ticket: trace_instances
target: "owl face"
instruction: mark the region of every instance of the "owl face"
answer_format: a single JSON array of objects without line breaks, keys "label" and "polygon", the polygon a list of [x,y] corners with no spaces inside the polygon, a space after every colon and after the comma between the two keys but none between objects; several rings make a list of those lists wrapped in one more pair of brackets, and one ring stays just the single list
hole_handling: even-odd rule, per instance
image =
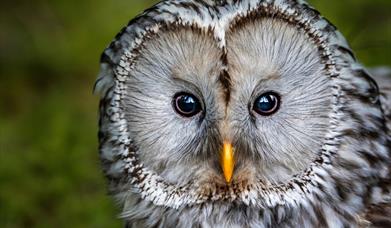
[{"label": "owl face", "polygon": [[[240,210],[232,205],[251,209],[254,220],[263,221],[261,227],[270,225],[272,220],[278,218],[278,223],[288,218],[296,222],[313,221],[325,215],[344,221],[352,220],[364,206],[363,198],[372,195],[374,183],[388,173],[388,138],[383,115],[378,98],[377,86],[355,58],[341,34],[327,21],[304,2],[287,0],[275,1],[250,0],[236,1],[174,1],[161,2],[130,22],[105,51],[102,56],[101,72],[95,88],[101,93],[100,150],[104,170],[110,181],[110,190],[121,202],[128,217],[142,216],[139,207],[146,207],[159,215],[159,206],[184,210],[177,213],[195,213],[189,217],[199,217],[201,222],[213,217],[214,207],[224,206],[227,211]],[[168,217],[177,212],[165,211]]]},{"label": "owl face", "polygon": [[[275,184],[283,182],[305,169],[320,151],[328,126],[332,95],[328,76],[316,45],[301,31],[281,20],[252,17],[231,23],[226,35],[226,46],[222,49],[210,30],[195,27],[168,25],[146,39],[141,46],[130,77],[126,80],[127,93],[123,101],[123,105],[130,135],[143,163],[171,183],[185,185],[191,182],[201,186],[207,183],[223,185],[242,182],[251,183],[258,180],[266,183]],[[232,158],[231,173],[224,175],[223,152],[224,143],[232,145]]]}]

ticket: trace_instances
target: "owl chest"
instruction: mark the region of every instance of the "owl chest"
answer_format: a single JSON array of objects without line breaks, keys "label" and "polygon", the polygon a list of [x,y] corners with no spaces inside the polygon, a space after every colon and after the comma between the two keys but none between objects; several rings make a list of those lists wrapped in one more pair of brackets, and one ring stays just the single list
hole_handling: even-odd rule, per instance
[{"label": "owl chest", "polygon": [[191,227],[208,228],[210,227],[233,228],[237,227],[244,228],[287,227],[360,227],[359,223],[355,220],[351,220],[340,215],[335,211],[323,208],[313,208],[313,211],[307,211],[304,207],[288,208],[283,207],[271,209],[264,209],[240,205],[236,205],[233,203],[212,203],[178,209],[159,207],[151,205],[148,207],[143,206],[137,209],[135,207],[133,214],[128,218],[126,227],[182,227],[186,228]]}]

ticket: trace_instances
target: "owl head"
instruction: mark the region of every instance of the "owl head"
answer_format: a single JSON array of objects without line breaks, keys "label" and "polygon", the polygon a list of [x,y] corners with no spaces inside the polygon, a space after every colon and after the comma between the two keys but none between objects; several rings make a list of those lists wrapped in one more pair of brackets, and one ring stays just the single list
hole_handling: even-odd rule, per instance
[{"label": "owl head", "polygon": [[124,208],[124,217],[136,216],[135,208],[143,203],[149,207],[162,207],[182,210],[219,205],[240,205],[261,212],[257,216],[264,221],[268,217],[281,221],[295,216],[310,208],[319,208],[318,213],[308,214],[308,222],[325,212],[347,221],[366,206],[362,198],[372,192],[371,186],[388,171],[388,136],[378,96],[377,85],[357,61],[345,40],[336,28],[303,1],[287,0],[276,1],[256,0],[225,1],[193,0],[172,0],[161,2],[134,19],[118,35],[101,56],[101,71],[95,88],[102,96],[100,110],[100,153],[105,173],[109,180],[111,193],[115,195]]}]

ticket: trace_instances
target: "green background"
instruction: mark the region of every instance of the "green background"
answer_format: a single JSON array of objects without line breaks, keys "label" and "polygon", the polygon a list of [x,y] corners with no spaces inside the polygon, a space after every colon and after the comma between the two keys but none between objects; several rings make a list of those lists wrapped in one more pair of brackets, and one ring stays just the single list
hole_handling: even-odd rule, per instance
[{"label": "green background", "polygon": [[[111,199],[106,193],[106,186],[100,167],[97,149],[97,115],[98,97],[93,96],[92,89],[99,67],[98,61],[100,54],[120,29],[133,17],[147,7],[156,1],[117,0],[108,1],[101,0],[20,0],[0,3],[0,227],[121,227],[121,222],[116,217],[118,211]],[[312,4],[337,26],[347,38],[361,61],[369,66],[384,65],[391,65],[391,0],[312,0]]]}]

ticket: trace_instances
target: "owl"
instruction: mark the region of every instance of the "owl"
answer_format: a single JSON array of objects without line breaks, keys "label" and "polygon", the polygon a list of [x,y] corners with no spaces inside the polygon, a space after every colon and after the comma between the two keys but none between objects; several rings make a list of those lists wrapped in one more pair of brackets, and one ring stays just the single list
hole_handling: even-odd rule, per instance
[{"label": "owl", "polygon": [[[109,191],[122,209],[120,216],[128,227],[366,227],[391,226],[391,163],[390,110],[391,82],[388,69],[367,70],[358,61],[341,33],[304,0],[165,0],[145,11],[130,22],[117,36],[101,56],[101,69],[94,89],[100,94],[99,149],[104,173],[108,180]],[[372,78],[373,73],[381,75],[376,80]]]}]

